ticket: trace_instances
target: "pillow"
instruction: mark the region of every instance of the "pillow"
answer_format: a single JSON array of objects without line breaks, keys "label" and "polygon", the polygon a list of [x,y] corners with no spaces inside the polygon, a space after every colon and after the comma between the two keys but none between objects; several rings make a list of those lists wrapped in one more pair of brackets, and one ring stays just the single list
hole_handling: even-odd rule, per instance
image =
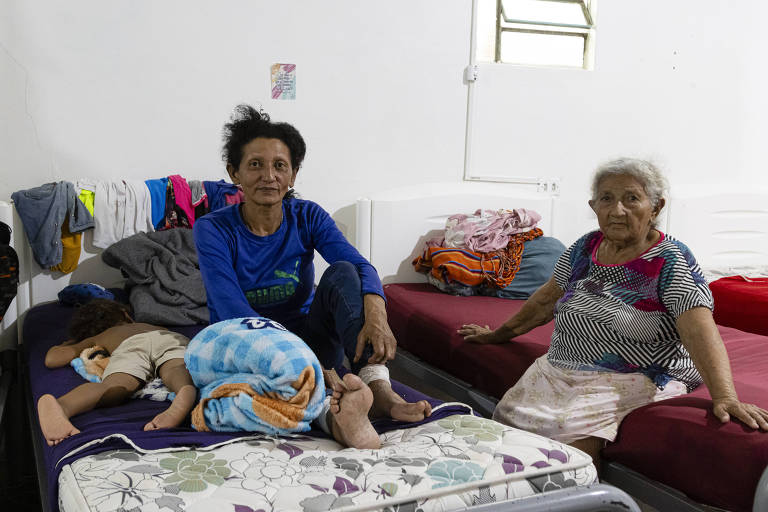
[{"label": "pillow", "polygon": [[541,286],[552,276],[556,262],[566,248],[559,240],[553,237],[542,236],[525,242],[520,267],[511,283],[507,287],[500,289],[487,285],[471,286],[456,282],[446,283],[434,277],[431,273],[427,274],[428,282],[445,293],[462,296],[480,295],[491,296],[509,299],[526,299]]},{"label": "pillow", "polygon": [[553,237],[542,236],[525,242],[520,267],[511,283],[503,289],[498,289],[484,286],[479,289],[480,294],[512,299],[526,299],[551,278],[556,262],[566,248],[562,242]]}]

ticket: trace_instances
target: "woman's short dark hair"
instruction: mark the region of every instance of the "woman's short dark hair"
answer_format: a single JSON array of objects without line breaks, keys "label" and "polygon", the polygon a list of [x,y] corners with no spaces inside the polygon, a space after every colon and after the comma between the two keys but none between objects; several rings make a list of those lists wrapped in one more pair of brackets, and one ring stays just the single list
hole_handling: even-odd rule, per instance
[{"label": "woman's short dark hair", "polygon": [[290,124],[282,122],[278,123],[271,122],[270,117],[266,112],[260,111],[249,105],[241,104],[236,107],[230,122],[224,125],[223,134],[224,144],[222,150],[223,160],[234,168],[238,168],[242,159],[244,146],[256,138],[272,138],[280,140],[288,147],[291,157],[291,165],[295,173],[300,167],[306,154],[306,144],[298,130]]},{"label": "woman's short dark hair", "polygon": [[78,342],[98,334],[111,327],[127,322],[126,314],[130,316],[130,306],[113,300],[96,298],[92,300],[76,309],[69,326],[69,333],[70,339],[74,342]]}]

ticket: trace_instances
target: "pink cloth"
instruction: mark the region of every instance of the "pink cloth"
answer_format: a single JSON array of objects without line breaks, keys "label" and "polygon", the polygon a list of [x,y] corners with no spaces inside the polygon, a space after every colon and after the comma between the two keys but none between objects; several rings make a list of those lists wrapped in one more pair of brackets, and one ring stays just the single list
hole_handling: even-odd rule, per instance
[{"label": "pink cloth", "polygon": [[528,231],[535,228],[541,217],[537,212],[521,208],[512,210],[483,210],[479,209],[472,215],[458,214],[450,216],[446,223],[444,246],[452,248],[468,249],[475,252],[491,252],[505,248],[508,244],[511,235]]},{"label": "pink cloth", "polygon": [[191,190],[185,178],[179,175],[174,175],[167,177],[172,184],[175,202],[184,212],[187,216],[190,228],[193,226],[195,217],[194,211],[194,207],[192,204],[192,199]]}]

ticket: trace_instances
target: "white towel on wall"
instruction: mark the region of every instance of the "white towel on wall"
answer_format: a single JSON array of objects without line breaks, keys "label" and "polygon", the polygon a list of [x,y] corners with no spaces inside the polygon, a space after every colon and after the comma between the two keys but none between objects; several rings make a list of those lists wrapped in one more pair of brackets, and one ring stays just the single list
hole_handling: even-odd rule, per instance
[{"label": "white towel on wall", "polygon": [[118,241],[139,232],[145,232],[154,231],[151,220],[151,197],[148,189],[143,181],[135,180],[126,182],[122,180],[97,182],[94,199],[94,217],[95,223],[93,245],[100,248],[106,248]]},{"label": "white towel on wall", "polygon": [[122,235],[124,220],[122,213],[125,205],[125,184],[121,181],[103,181],[97,182],[94,199],[94,218],[95,222],[93,240],[93,245],[100,248],[105,248],[119,240]]},{"label": "white towel on wall", "polygon": [[125,180],[127,194],[126,201],[125,224],[124,238],[139,232],[153,232],[154,228],[152,224],[151,195],[148,188],[143,180]]}]

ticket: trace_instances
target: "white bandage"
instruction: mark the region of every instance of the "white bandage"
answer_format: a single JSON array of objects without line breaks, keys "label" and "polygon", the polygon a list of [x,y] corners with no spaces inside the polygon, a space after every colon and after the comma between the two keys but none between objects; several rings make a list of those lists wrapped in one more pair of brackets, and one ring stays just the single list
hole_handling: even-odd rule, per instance
[{"label": "white bandage", "polygon": [[374,380],[384,380],[388,382],[390,381],[389,371],[385,365],[381,364],[370,364],[365,366],[360,370],[358,375],[363,382],[367,385]]},{"label": "white bandage", "polygon": [[332,435],[331,429],[329,424],[327,416],[330,410],[330,396],[326,396],[325,400],[324,400],[322,409],[319,415],[315,418],[314,422],[321,430],[327,434]]}]

